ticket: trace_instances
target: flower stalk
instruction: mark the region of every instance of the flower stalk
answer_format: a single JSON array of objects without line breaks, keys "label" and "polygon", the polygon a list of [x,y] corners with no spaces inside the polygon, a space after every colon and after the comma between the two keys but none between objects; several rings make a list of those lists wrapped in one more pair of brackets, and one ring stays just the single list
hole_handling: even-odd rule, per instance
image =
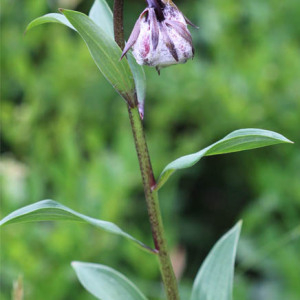
[{"label": "flower stalk", "polygon": [[[137,105],[136,99],[128,99],[127,103],[130,122],[133,134],[137,154],[141,173],[145,196],[149,220],[151,225],[152,235],[156,251],[158,256],[161,273],[167,297],[168,300],[179,300],[179,296],[177,283],[167,247],[159,204],[157,191],[154,190],[156,184],[151,163],[142,122]],[[123,0],[114,0],[114,34],[116,43],[123,49],[125,44],[124,40],[123,25]],[[136,105],[132,105],[133,102]]]},{"label": "flower stalk", "polygon": [[179,299],[177,283],[174,273],[167,247],[159,204],[157,191],[153,189],[156,183],[154,177],[147,145],[144,132],[143,126],[137,107],[134,108],[128,107],[129,116],[133,134],[141,172],[149,219],[151,226],[153,241],[158,255],[161,273],[168,300],[175,300]]}]

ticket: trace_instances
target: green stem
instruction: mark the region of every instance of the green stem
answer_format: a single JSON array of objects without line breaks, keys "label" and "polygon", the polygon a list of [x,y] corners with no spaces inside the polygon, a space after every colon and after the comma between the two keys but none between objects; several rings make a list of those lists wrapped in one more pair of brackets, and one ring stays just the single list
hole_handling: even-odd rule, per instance
[{"label": "green stem", "polygon": [[143,126],[137,107],[131,108],[133,107],[128,106],[129,116],[133,133],[133,134],[141,172],[144,189],[148,213],[152,231],[152,234],[156,250],[157,250],[162,277],[166,291],[167,297],[168,300],[178,300],[179,296],[177,283],[167,248],[162,219],[158,199],[157,191],[152,191],[155,186],[155,181],[149,155],[147,144],[145,138]]},{"label": "green stem", "polygon": [[[127,99],[129,116],[139,163],[142,177],[148,213],[152,231],[152,234],[159,261],[162,277],[166,291],[167,297],[168,300],[179,300],[179,296],[177,283],[167,248],[167,244],[165,239],[162,219],[158,199],[157,191],[152,190],[156,184],[154,177],[149,154],[142,123],[137,106],[137,99]],[[115,41],[122,50],[124,47],[123,14],[123,8],[124,0],[114,0],[114,33]]]}]

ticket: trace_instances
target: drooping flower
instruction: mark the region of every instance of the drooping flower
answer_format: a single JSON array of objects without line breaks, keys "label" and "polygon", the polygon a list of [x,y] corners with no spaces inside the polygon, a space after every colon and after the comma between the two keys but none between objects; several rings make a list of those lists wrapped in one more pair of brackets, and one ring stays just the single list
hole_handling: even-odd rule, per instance
[{"label": "drooping flower", "polygon": [[187,28],[187,24],[194,26],[179,10],[171,0],[147,0],[148,6],[140,15],[135,25],[127,43],[123,51],[121,59],[132,47],[132,52],[138,64],[142,65],[155,66],[159,73],[160,68],[179,63],[185,63],[186,61],[194,56],[194,52],[191,34]]}]

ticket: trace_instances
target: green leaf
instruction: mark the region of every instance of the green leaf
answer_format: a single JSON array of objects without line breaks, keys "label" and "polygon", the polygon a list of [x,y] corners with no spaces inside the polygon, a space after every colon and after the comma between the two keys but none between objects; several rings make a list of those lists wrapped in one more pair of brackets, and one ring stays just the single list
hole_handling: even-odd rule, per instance
[{"label": "green leaf", "polygon": [[39,25],[46,23],[57,23],[62,24],[74,30],[76,30],[75,29],[67,19],[64,15],[56,13],[50,13],[48,14],[47,14],[38,18],[37,18],[31,22],[29,24],[26,29],[26,32],[31,29]]},{"label": "green leaf", "polygon": [[[114,57],[114,65],[120,65],[119,59],[121,55],[118,45],[114,42],[113,23],[113,17],[112,12],[105,0],[95,0],[95,1],[89,13],[89,17],[94,22],[92,27],[94,31],[96,25],[102,30],[100,34],[105,35],[106,39],[111,39],[110,43],[116,48],[115,51],[120,53]],[[143,67],[137,64],[132,54],[128,54],[128,62],[125,58],[122,61],[123,66],[126,70],[127,82],[123,83],[123,88],[126,92],[126,85],[131,87],[129,94],[131,97],[134,92],[132,77],[134,82],[141,116],[143,117],[143,113],[146,87],[146,79]],[[105,77],[106,77],[123,97],[123,90],[118,90],[118,85],[115,84],[115,80],[111,79],[111,76],[105,74],[106,68],[102,65],[106,65],[97,52],[87,41],[83,36],[85,36],[75,28],[64,15],[56,13],[50,13],[36,19],[31,22],[26,28],[26,32],[31,29],[39,25],[46,23],[57,23],[62,24],[80,33],[87,44],[94,60],[96,64]],[[131,71],[128,72],[128,64]],[[124,93],[126,98],[128,93]]]},{"label": "green leaf", "polygon": [[103,265],[90,263],[78,262],[72,262],[72,266],[76,273],[79,280],[86,290],[99,299],[104,300],[114,300],[118,299],[127,300],[146,300],[146,298],[138,289],[132,282],[123,275],[115,270],[109,267]]},{"label": "green leaf", "polygon": [[144,244],[125,232],[113,223],[89,217],[79,213],[59,203],[52,200],[45,200],[26,206],[15,211],[10,214],[4,218],[0,222],[0,226],[15,223],[29,222],[54,220],[71,221],[85,222],[102,229],[108,232],[122,236],[128,239],[133,241],[144,249],[152,253],[156,253],[154,250]]},{"label": "green leaf", "polygon": [[[93,59],[102,73],[122,97],[126,99],[134,99],[135,95],[135,88],[133,76],[126,58],[120,61],[122,51],[112,38],[109,32],[108,34],[103,30],[104,26],[100,27],[86,15],[75,11],[61,9],[61,12],[65,15],[55,14],[48,14],[36,19],[29,24],[26,30],[32,29],[35,26],[49,22],[54,22],[63,24],[77,31],[81,36],[87,45]],[[90,13],[94,16],[96,16],[95,9]],[[109,28],[108,24],[105,28]]]},{"label": "green leaf", "polygon": [[89,17],[105,32],[113,39],[114,39],[113,19],[113,15],[111,10],[106,1],[104,0],[95,0],[94,4],[93,4],[89,13]]},{"label": "green leaf", "polygon": [[232,300],[233,279],[234,273],[234,265],[237,248],[237,246],[241,228],[241,220],[217,242],[204,261],[197,275],[193,285],[191,300]]},{"label": "green leaf", "polygon": [[135,89],[133,77],[127,60],[120,60],[121,54],[121,50],[114,40],[97,25],[89,17],[82,13],[70,10],[61,9],[61,11],[78,32],[86,43],[95,62],[99,69],[116,90],[126,99],[133,99],[135,94]]},{"label": "green leaf", "polygon": [[198,152],[189,155],[183,156],[175,160],[166,166],[160,176],[155,189],[158,190],[176,170],[190,167],[197,163],[203,156],[207,156],[230,153],[258,148],[281,143],[293,143],[283,136],[277,133],[271,131],[259,129],[241,129],[233,132],[223,138],[219,141]]},{"label": "green leaf", "polygon": [[[95,1],[89,13],[89,17],[104,31],[109,34],[109,35],[114,40],[113,21],[113,15],[111,10],[105,0],[95,0]],[[139,105],[139,111],[142,118],[144,114],[144,106],[146,87],[146,78],[145,73],[143,67],[138,64],[132,54],[128,53],[127,57],[130,68],[132,72],[134,78],[137,96],[138,101]]]}]

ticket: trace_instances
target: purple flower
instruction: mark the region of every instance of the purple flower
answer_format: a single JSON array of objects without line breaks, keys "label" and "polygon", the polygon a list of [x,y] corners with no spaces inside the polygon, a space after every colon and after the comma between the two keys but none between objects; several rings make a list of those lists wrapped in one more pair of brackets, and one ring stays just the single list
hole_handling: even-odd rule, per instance
[{"label": "purple flower", "polygon": [[147,0],[148,6],[140,15],[135,25],[127,43],[123,51],[121,59],[132,47],[132,52],[138,64],[142,65],[155,66],[159,73],[160,68],[179,63],[185,63],[186,61],[194,56],[194,52],[191,35],[187,27],[187,23],[195,27],[179,10],[171,0]]}]

